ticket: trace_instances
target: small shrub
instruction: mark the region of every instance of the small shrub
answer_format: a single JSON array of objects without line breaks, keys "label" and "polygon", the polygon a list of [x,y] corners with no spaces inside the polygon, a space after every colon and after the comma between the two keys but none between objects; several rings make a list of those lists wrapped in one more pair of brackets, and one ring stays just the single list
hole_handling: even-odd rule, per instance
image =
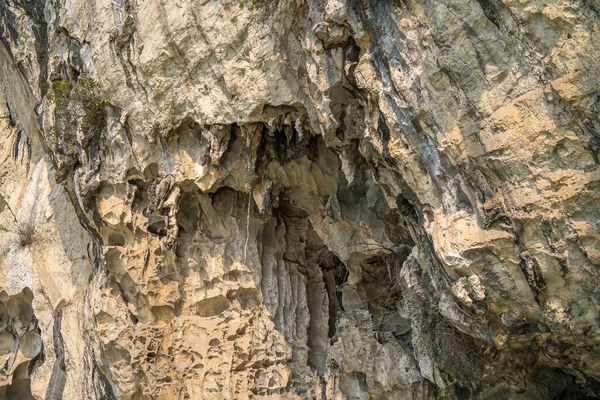
[{"label": "small shrub", "polygon": [[101,130],[104,126],[106,122],[106,113],[105,106],[108,104],[100,98],[100,85],[92,78],[88,77],[80,79],[72,90],[70,99],[78,104],[83,110],[83,115],[80,115],[81,119],[81,124],[80,128],[85,131],[93,129]]},{"label": "small shrub", "polygon": [[37,227],[33,219],[26,221],[17,221],[14,228],[14,232],[17,236],[16,243],[22,248],[27,247],[33,244],[37,241],[38,236],[37,231]]},{"label": "small shrub", "polygon": [[54,136],[58,135],[59,131],[57,126],[55,125],[50,125],[46,130],[50,135]]},{"label": "small shrub", "polygon": [[72,87],[71,83],[64,81],[59,80],[52,82],[52,89],[47,93],[47,99],[51,102],[55,104],[57,108],[62,109],[68,107],[69,103],[69,97]]},{"label": "small shrub", "polygon": [[106,112],[105,107],[107,103],[101,99],[100,92],[100,86],[92,77],[86,77],[78,80],[74,85],[69,82],[60,80],[52,82],[52,86],[47,95],[47,100],[56,105],[58,117],[69,122],[75,119],[79,121],[81,131],[95,131],[102,130],[106,122]]},{"label": "small shrub", "polygon": [[101,99],[100,86],[92,77],[81,78],[75,83],[59,80],[53,81],[46,97],[49,102],[55,105],[54,114],[54,124],[46,128],[46,141],[56,162],[57,168],[56,181],[62,182],[77,163],[80,152],[100,136],[106,125],[107,117],[106,107],[108,103]]},{"label": "small shrub", "polygon": [[251,10],[260,8],[265,6],[267,2],[267,0],[239,0],[238,4],[240,8],[248,7]]},{"label": "small shrub", "polygon": [[35,211],[37,204],[37,191],[34,198],[35,198],[32,207],[28,210],[29,219],[23,220],[18,219],[16,215],[4,197],[0,193],[0,203],[3,204],[2,209],[6,208],[10,212],[13,221],[7,226],[0,224],[0,231],[5,232],[10,232],[16,235],[15,243],[21,248],[30,246],[38,240],[38,231],[35,219]]}]

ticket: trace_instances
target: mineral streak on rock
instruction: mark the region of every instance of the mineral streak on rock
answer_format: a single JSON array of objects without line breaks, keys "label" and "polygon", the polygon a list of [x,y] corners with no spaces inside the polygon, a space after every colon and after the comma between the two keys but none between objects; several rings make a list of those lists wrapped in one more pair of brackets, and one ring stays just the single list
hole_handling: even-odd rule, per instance
[{"label": "mineral streak on rock", "polygon": [[145,0],[0,0],[0,399],[141,399],[583,399],[600,397],[600,168],[600,2],[596,0]]}]

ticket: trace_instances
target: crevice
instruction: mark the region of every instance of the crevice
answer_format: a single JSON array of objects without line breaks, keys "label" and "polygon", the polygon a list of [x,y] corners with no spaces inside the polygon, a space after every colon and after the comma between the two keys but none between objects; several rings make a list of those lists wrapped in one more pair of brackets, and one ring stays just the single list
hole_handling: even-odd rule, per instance
[{"label": "crevice", "polygon": [[54,319],[53,332],[54,351],[56,359],[54,363],[45,399],[48,400],[62,399],[67,379],[64,352],[64,342],[61,330],[63,309],[62,304],[59,304],[55,309],[53,319]]}]

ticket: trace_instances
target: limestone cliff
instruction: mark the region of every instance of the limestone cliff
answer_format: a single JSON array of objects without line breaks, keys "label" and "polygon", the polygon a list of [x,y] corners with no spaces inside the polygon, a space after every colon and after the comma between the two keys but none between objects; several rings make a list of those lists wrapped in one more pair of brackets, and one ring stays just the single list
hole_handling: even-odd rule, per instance
[{"label": "limestone cliff", "polygon": [[0,0],[0,399],[572,399],[600,397],[600,0]]}]

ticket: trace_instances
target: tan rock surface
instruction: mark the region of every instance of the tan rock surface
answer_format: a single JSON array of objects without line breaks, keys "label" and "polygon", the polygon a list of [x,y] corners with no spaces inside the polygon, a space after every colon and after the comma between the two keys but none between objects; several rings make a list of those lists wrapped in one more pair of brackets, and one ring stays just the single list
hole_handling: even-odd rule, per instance
[{"label": "tan rock surface", "polygon": [[600,396],[599,332],[600,198],[600,3],[596,1],[480,0],[474,1],[264,0],[64,1],[0,1],[0,369],[0,397],[47,399],[388,399],[396,398],[561,399]]}]

